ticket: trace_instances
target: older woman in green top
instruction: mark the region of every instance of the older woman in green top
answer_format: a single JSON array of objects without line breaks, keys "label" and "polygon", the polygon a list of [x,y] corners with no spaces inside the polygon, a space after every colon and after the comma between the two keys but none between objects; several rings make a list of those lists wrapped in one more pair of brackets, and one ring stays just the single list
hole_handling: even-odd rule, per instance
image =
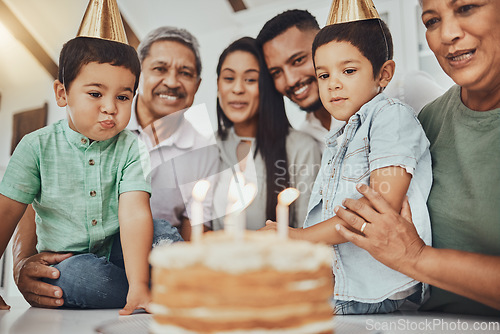
[{"label": "older woman in green top", "polygon": [[372,208],[356,200],[346,200],[345,205],[351,212],[341,208],[337,214],[358,231],[365,222],[364,233],[354,233],[341,226],[337,227],[348,240],[365,249],[384,264],[418,280],[432,285],[430,300],[422,306],[423,310],[500,316],[500,168],[500,22],[500,0],[422,0],[422,20],[427,29],[426,36],[429,45],[443,69],[457,84],[442,96],[424,108],[419,117],[431,144],[430,149],[432,157],[434,181],[428,202],[433,232],[433,247],[426,246],[415,232],[407,205],[399,215],[377,194],[364,185],[359,187],[360,192],[371,201]]}]

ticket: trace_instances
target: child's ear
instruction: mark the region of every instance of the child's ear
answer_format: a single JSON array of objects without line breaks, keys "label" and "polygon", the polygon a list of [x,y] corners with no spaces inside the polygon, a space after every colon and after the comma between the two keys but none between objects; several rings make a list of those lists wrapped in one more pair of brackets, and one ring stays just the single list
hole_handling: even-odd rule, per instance
[{"label": "child's ear", "polygon": [[60,80],[55,80],[54,85],[54,91],[57,104],[60,107],[65,107],[67,104],[66,90],[65,89],[64,84],[59,81]]},{"label": "child's ear", "polygon": [[379,78],[379,86],[385,88],[389,84],[393,77],[395,72],[395,62],[392,60],[387,60],[382,66],[380,71]]}]

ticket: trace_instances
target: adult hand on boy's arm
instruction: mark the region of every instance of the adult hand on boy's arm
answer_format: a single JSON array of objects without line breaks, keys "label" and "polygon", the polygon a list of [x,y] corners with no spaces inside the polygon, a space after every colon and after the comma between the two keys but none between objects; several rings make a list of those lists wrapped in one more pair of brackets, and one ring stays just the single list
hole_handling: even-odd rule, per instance
[{"label": "adult hand on boy's arm", "polygon": [[19,290],[30,305],[38,307],[54,308],[63,305],[62,291],[59,287],[48,284],[41,281],[42,278],[56,278],[60,275],[58,270],[49,266],[59,263],[73,255],[71,254],[41,253],[37,255],[36,248],[36,228],[34,218],[35,214],[31,206],[29,206],[20,222],[13,237],[13,247],[14,279]]},{"label": "adult hand on boy's arm", "polygon": [[348,210],[343,209],[337,214],[357,230],[366,222],[365,236],[353,233],[341,226],[339,232],[356,245],[366,250],[375,258],[389,267],[417,280],[466,297],[477,301],[494,308],[500,309],[500,256],[493,256],[450,249],[438,249],[425,245],[418,235],[411,221],[411,213],[408,203],[405,202],[400,214],[391,207],[383,197],[371,188],[361,185],[357,190],[371,202],[372,208],[357,200],[346,200],[346,206]]},{"label": "adult hand on boy's arm", "polygon": [[358,190],[372,203],[372,207],[365,203],[351,198],[344,201],[346,209],[341,208],[337,213],[338,217],[342,219],[349,224],[357,231],[364,225],[364,233],[354,233],[348,230],[344,227],[339,227],[339,233],[358,246],[367,250],[374,258],[395,270],[405,272],[402,266],[412,267],[416,266],[413,260],[417,260],[425,245],[425,244],[418,234],[415,227],[412,222],[411,212],[407,198],[403,203],[400,214],[380,195],[371,188],[364,185],[358,185]]},{"label": "adult hand on boy's arm", "polygon": [[123,309],[119,311],[119,315],[130,315],[135,309],[146,308],[150,300],[149,283],[149,265],[148,258],[151,250],[153,238],[153,222],[149,202],[149,193],[141,191],[129,191],[121,194],[119,198],[119,208],[118,213],[120,228],[120,236],[126,273],[129,284],[129,291],[127,297],[127,304]]}]

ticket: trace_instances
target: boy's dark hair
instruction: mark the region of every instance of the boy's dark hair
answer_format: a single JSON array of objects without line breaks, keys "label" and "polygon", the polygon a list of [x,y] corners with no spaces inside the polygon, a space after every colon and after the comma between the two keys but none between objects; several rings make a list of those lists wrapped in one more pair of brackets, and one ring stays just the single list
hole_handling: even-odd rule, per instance
[{"label": "boy's dark hair", "polygon": [[[277,194],[289,185],[289,179],[288,168],[280,168],[282,162],[286,166],[288,166],[286,151],[286,138],[289,132],[290,125],[286,116],[283,96],[275,89],[273,81],[266,67],[262,52],[255,39],[250,37],[243,37],[233,42],[221,53],[216,70],[218,79],[219,78],[223,64],[227,56],[236,51],[242,51],[250,53],[257,59],[260,69],[258,82],[259,90],[258,124],[257,129],[255,150],[254,154],[260,153],[264,161],[266,170],[266,184],[267,188],[266,201],[266,219],[276,220],[276,216]],[[233,124],[225,114],[220,104],[219,97],[217,100],[218,135],[224,140]],[[283,182],[275,182],[279,177]]]},{"label": "boy's dark hair", "polygon": [[348,42],[357,48],[372,64],[374,77],[377,76],[385,62],[393,58],[393,47],[391,34],[385,22],[379,19],[371,19],[330,25],[323,28],[318,33],[315,38],[312,47],[312,55],[314,59],[317,48],[333,41],[340,42]]},{"label": "boy's dark hair", "polygon": [[256,38],[260,46],[278,36],[290,28],[295,26],[302,31],[313,30],[318,31],[320,28],[316,19],[313,15],[306,10],[292,9],[294,10],[288,10],[279,14],[266,22]]},{"label": "boy's dark hair", "polygon": [[77,37],[65,43],[60,53],[59,64],[58,80],[63,83],[67,91],[71,84],[75,79],[83,66],[92,62],[96,62],[101,64],[108,63],[114,66],[122,66],[130,70],[136,76],[136,80],[134,86],[134,95],[138,85],[141,68],[137,53],[133,47],[119,42],[90,37]]}]

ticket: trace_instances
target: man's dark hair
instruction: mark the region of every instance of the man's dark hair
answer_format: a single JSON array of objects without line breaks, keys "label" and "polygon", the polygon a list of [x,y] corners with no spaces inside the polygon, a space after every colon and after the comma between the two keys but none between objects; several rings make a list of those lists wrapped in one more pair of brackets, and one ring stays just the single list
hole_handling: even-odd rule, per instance
[{"label": "man's dark hair", "polygon": [[77,37],[64,44],[59,57],[59,65],[58,80],[63,83],[67,91],[71,84],[75,79],[83,66],[92,62],[96,62],[101,64],[108,63],[114,66],[122,66],[130,70],[136,77],[134,88],[134,93],[138,86],[141,68],[137,53],[133,47],[119,42],[90,37]]},{"label": "man's dark hair", "polygon": [[[266,219],[276,220],[276,213],[277,197],[278,193],[284,189],[282,185],[289,185],[289,177],[288,168],[284,170],[279,167],[281,162],[288,166],[286,151],[286,138],[289,132],[290,125],[286,116],[283,96],[275,89],[272,78],[267,70],[262,52],[255,39],[248,37],[243,37],[230,44],[220,55],[218,64],[216,69],[218,80],[220,75],[223,64],[227,56],[236,51],[248,52],[256,58],[260,67],[258,83],[259,87],[258,125],[257,129],[255,150],[254,154],[260,153],[264,161],[266,170],[266,184],[267,188],[266,201]],[[219,98],[217,98],[218,133],[222,140],[226,139],[229,131],[233,124],[225,114],[220,103]],[[275,182],[278,177],[282,178],[283,182]]]},{"label": "man's dark hair", "polygon": [[306,10],[292,9],[294,10],[288,10],[278,15],[267,21],[257,36],[257,42],[261,45],[273,39],[295,25],[301,31],[313,30],[318,31],[320,28],[316,19],[313,15]]},{"label": "man's dark hair", "polygon": [[378,75],[384,63],[393,58],[393,47],[391,34],[386,24],[381,19],[371,19],[330,25],[323,28],[318,33],[315,38],[312,47],[313,62],[314,61],[315,53],[318,47],[329,43],[333,41],[340,42],[348,42],[357,48],[372,64],[374,77]]}]

